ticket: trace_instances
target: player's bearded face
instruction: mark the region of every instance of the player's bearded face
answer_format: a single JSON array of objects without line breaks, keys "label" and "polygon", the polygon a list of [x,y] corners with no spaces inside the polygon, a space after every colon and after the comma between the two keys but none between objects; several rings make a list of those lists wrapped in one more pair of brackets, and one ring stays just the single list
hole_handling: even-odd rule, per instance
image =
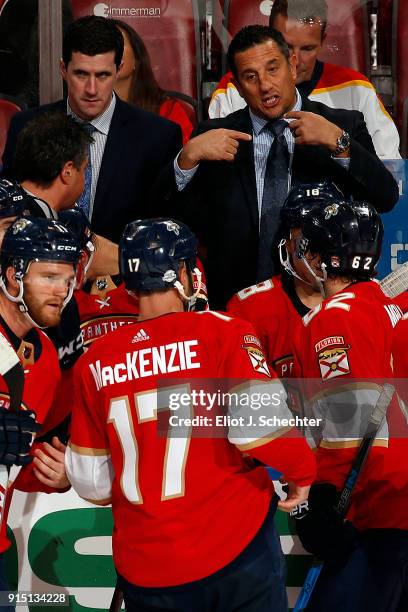
[{"label": "player's bearded face", "polygon": [[64,301],[68,294],[69,289],[75,278],[73,265],[64,263],[38,262],[33,262],[30,266],[29,270],[24,280],[24,300],[27,306],[30,316],[36,323],[42,327],[52,327],[59,324],[63,307]]}]

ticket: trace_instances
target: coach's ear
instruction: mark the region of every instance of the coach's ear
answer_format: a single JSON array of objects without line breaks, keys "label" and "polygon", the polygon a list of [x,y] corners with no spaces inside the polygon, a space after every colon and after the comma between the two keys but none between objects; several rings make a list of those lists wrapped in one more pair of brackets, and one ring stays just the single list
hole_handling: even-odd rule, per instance
[{"label": "coach's ear", "polygon": [[74,174],[74,169],[75,169],[72,161],[67,161],[64,165],[60,173],[60,178],[62,182],[66,185],[68,185],[71,183],[73,174]]}]

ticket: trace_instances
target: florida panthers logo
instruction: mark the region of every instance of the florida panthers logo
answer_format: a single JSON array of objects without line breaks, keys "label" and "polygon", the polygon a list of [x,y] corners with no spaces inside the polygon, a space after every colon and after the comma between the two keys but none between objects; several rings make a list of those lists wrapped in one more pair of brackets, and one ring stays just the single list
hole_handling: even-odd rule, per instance
[{"label": "florida panthers logo", "polygon": [[179,234],[180,226],[176,223],[172,221],[166,221],[164,222],[166,226],[168,231],[172,231],[173,232],[178,236]]},{"label": "florida panthers logo", "polygon": [[338,214],[339,206],[337,203],[335,203],[328,206],[323,210],[325,218],[325,220],[331,219],[329,218]]},{"label": "florida panthers logo", "polygon": [[23,218],[16,221],[13,225],[12,230],[14,234],[16,234],[21,231],[24,230],[29,223],[29,221],[28,220]]}]

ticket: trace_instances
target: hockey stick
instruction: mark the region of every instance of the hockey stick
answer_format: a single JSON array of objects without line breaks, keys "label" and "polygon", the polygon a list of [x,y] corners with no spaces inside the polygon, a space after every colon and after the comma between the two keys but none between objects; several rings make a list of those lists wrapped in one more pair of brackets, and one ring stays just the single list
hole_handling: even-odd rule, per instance
[{"label": "hockey stick", "polygon": [[[356,457],[353,462],[352,466],[343,486],[336,508],[337,512],[341,518],[345,518],[351,503],[351,495],[360,474],[368,457],[370,449],[384,419],[389,405],[390,405],[395,390],[394,386],[386,383],[383,388],[379,396],[374,409],[369,419],[366,431],[363,437]],[[324,564],[324,562],[316,559],[307,574],[305,581],[294,608],[294,612],[304,612],[308,604],[313,591]]]},{"label": "hockey stick", "polygon": [[383,279],[379,283],[383,291],[386,296],[392,298],[396,297],[408,289],[408,262],[406,262],[388,275]]},{"label": "hockey stick", "polygon": [[119,612],[119,609],[120,611],[123,600],[123,594],[121,590],[118,586],[115,586],[114,594],[113,595],[109,610],[109,612]]},{"label": "hockey stick", "polygon": [[[20,361],[18,356],[5,336],[0,333],[0,374],[4,379],[8,387],[10,399],[9,409],[12,413],[19,411],[21,407],[25,379],[24,374],[24,369]],[[16,478],[22,467],[14,465],[10,468],[4,465],[0,465],[0,531],[2,525],[5,506],[6,506],[7,493],[11,484]]]}]

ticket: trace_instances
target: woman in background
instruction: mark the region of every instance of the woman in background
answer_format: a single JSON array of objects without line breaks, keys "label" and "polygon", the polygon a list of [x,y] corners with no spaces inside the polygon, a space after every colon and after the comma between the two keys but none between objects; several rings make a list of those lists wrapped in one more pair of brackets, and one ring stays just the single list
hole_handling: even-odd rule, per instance
[{"label": "woman in background", "polygon": [[131,26],[121,20],[111,19],[122,33],[124,40],[123,66],[119,72],[115,87],[116,94],[123,100],[145,110],[155,113],[177,123],[181,126],[183,138],[183,145],[189,139],[193,126],[190,118],[182,103],[169,95],[159,86],[153,73],[149,55],[145,45],[141,38]]}]

